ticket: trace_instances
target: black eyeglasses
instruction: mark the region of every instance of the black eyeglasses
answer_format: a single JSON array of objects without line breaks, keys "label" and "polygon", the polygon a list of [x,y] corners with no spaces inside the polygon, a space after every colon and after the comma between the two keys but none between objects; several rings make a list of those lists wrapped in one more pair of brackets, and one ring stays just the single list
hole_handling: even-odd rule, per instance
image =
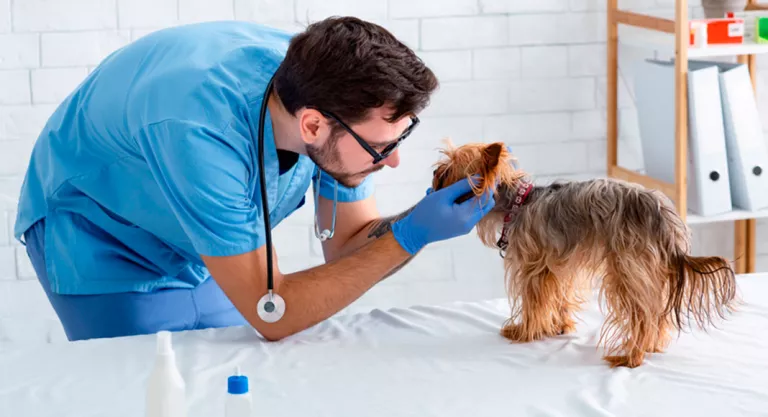
[{"label": "black eyeglasses", "polygon": [[419,118],[415,116],[411,116],[411,120],[412,122],[394,142],[389,144],[380,152],[378,152],[371,147],[366,141],[357,134],[347,125],[336,116],[334,114],[312,107],[325,116],[332,119],[343,127],[373,158],[373,164],[376,164],[385,159],[409,136],[420,122]]}]

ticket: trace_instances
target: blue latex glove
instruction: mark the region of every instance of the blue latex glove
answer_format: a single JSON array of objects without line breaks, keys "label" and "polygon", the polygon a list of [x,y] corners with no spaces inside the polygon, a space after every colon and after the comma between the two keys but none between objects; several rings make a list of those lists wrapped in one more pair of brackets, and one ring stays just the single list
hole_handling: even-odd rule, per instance
[{"label": "blue latex glove", "polygon": [[459,181],[447,187],[436,191],[427,190],[427,194],[406,216],[392,224],[392,230],[394,237],[407,252],[414,255],[429,243],[449,239],[469,233],[475,226],[495,205],[493,193],[488,192],[479,197],[475,197],[456,205],[455,200],[467,193],[472,191],[469,181]]}]

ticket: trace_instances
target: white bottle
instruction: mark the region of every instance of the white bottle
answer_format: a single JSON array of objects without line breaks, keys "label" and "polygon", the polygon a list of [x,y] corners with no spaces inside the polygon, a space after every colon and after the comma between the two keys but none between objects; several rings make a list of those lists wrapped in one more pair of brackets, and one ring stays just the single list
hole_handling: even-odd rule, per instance
[{"label": "white bottle", "polygon": [[176,365],[175,356],[171,341],[171,333],[167,331],[159,331],[157,335],[157,349],[154,367],[148,379],[146,395],[146,417],[186,417],[187,413],[186,404],[186,390],[185,383]]},{"label": "white bottle", "polygon": [[252,400],[249,391],[247,376],[241,375],[237,367],[234,374],[228,378],[227,394],[225,404],[225,417],[252,417]]},{"label": "white bottle", "polygon": [[701,22],[697,27],[694,35],[695,37],[695,43],[696,47],[700,47],[702,48],[708,46],[708,27],[707,23]]}]

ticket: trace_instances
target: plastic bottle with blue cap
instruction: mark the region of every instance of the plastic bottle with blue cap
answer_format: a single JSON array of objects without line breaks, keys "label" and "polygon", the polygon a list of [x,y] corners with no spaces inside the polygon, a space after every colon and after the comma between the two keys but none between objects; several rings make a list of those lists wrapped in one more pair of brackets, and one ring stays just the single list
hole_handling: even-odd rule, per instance
[{"label": "plastic bottle with blue cap", "polygon": [[238,366],[233,375],[228,378],[227,389],[227,395],[225,405],[225,417],[252,417],[252,399],[249,391],[248,380],[247,376],[241,374]]}]

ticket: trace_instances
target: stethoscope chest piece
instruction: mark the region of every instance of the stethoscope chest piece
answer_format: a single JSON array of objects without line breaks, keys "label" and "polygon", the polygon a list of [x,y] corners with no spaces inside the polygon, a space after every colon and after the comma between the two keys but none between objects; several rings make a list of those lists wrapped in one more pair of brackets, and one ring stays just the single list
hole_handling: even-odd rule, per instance
[{"label": "stethoscope chest piece", "polygon": [[283,317],[285,310],[285,301],[281,296],[270,291],[269,293],[264,295],[259,301],[257,307],[257,312],[260,318],[267,323],[274,323],[278,321]]}]

